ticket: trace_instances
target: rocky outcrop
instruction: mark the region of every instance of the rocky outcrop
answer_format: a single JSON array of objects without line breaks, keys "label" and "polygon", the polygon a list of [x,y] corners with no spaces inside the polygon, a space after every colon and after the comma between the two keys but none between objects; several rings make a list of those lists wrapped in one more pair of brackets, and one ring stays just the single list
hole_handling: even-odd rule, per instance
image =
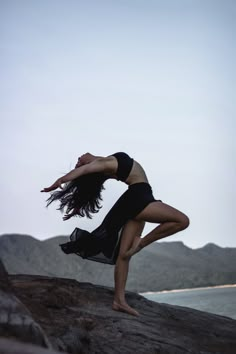
[{"label": "rocky outcrop", "polygon": [[[80,283],[74,280],[32,275],[12,275],[1,279],[6,284],[10,280],[14,294],[2,290],[1,295],[4,293],[10,296],[11,302],[6,302],[4,295],[1,304],[1,310],[0,337],[13,338],[23,342],[27,341],[42,347],[51,346],[51,350],[77,354],[114,354],[118,353],[127,354],[137,353],[142,354],[182,354],[186,353],[199,354],[232,354],[236,352],[236,320],[187,308],[152,302],[135,293],[127,292],[127,299],[130,305],[139,311],[140,315],[136,317],[124,313],[113,311],[111,307],[113,292],[112,288],[97,286],[87,283]],[[30,338],[27,323],[32,323],[31,328],[35,328]],[[11,313],[15,313],[13,317],[18,319],[17,323],[11,320]],[[45,348],[42,354],[47,353]],[[41,354],[39,350],[34,353]],[[0,354],[5,352],[0,349]],[[23,316],[26,320],[22,320]]]},{"label": "rocky outcrop", "polygon": [[1,339],[0,337],[0,354],[63,354],[63,352],[53,351],[55,350],[50,349],[46,349],[36,345],[25,343],[10,339]]},{"label": "rocky outcrop", "polygon": [[13,289],[11,285],[6,271],[1,261],[0,262],[0,336],[10,338],[8,337],[18,339],[24,342],[28,342],[37,344],[44,347],[50,348],[52,347],[46,336],[44,332],[38,323],[33,320],[31,314],[27,308],[13,293]]}]

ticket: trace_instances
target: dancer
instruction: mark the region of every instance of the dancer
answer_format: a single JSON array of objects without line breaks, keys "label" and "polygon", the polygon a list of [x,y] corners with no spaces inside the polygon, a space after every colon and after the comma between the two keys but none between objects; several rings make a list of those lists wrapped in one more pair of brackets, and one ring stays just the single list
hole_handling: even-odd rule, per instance
[{"label": "dancer", "polygon": [[[103,184],[108,179],[115,179],[124,182],[128,187],[127,191],[122,195],[111,209],[100,226],[91,233],[76,228],[71,237],[71,242],[62,245],[62,250],[66,253],[75,253],[85,258],[104,263],[115,264],[114,278],[115,284],[114,298],[112,306],[114,310],[126,312],[133,315],[138,315],[137,311],[128,305],[125,298],[125,287],[127,279],[130,260],[132,256],[151,243],[176,233],[187,228],[189,224],[189,219],[185,214],[153,197],[152,190],[144,170],[140,164],[124,152],[119,152],[105,157],[97,156],[87,153],[80,157],[74,169],[54,182],[50,187],[45,188],[40,192],[49,192],[54,191],[48,199],[48,205],[54,201],[60,201],[59,210],[63,211],[66,207],[66,213],[62,219],[67,220],[76,215],[91,218],[93,213],[98,212],[101,207]],[[157,223],[156,227],[144,237],[140,238],[146,222]]]}]

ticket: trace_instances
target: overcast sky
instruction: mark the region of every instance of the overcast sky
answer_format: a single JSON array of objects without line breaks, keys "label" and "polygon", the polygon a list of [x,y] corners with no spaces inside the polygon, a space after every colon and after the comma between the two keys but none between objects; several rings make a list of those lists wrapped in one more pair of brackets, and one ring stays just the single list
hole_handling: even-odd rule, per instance
[{"label": "overcast sky", "polygon": [[[40,193],[40,189],[47,186],[74,167],[78,156],[88,151],[96,155],[109,155],[118,151],[126,151],[143,165],[149,178],[155,197],[186,213],[191,221],[190,227],[181,233],[168,237],[164,241],[182,241],[188,246],[194,248],[201,247],[210,242],[226,247],[236,247],[235,226],[236,175],[235,166],[235,47],[235,1],[225,0],[69,0],[48,0],[36,1],[0,0],[1,80],[0,104],[1,120],[0,158],[1,176],[0,234],[13,232],[31,235],[39,239],[70,234],[76,226],[92,230],[97,227],[111,206],[126,189],[125,185],[114,180],[106,182],[103,209],[91,220],[77,217],[64,222],[56,204],[45,209],[46,194]],[[150,224],[145,229],[145,233],[155,226]]]}]

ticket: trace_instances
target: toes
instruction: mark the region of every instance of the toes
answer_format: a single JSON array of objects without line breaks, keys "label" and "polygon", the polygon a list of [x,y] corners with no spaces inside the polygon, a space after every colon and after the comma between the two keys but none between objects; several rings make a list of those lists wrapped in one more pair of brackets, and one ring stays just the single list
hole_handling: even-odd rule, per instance
[{"label": "toes", "polygon": [[127,313],[132,315],[137,316],[139,315],[139,313],[128,305],[129,304],[118,304],[118,303],[114,301],[112,307],[113,310]]}]

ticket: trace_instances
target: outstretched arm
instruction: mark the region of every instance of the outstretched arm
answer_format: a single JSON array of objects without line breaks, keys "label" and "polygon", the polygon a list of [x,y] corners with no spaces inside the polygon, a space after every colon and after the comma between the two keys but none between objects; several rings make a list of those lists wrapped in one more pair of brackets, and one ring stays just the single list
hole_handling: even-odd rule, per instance
[{"label": "outstretched arm", "polygon": [[44,188],[41,192],[49,192],[58,188],[62,188],[62,184],[73,180],[83,175],[99,172],[104,172],[104,173],[109,170],[109,167],[106,158],[98,158],[90,163],[83,165],[72,170],[70,172],[58,179],[49,187]]}]

